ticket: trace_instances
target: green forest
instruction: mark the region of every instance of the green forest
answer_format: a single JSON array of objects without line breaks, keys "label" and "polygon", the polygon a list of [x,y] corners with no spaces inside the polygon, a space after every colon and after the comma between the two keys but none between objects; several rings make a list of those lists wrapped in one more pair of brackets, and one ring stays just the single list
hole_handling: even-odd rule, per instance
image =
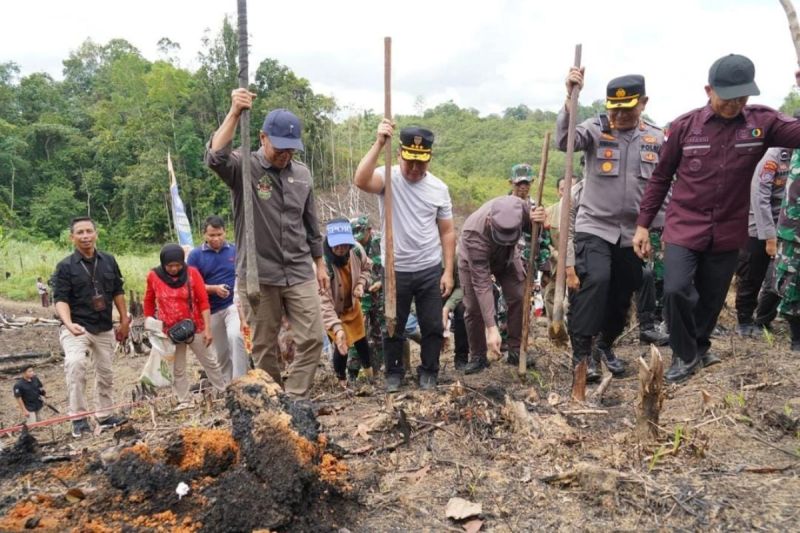
[{"label": "green forest", "polygon": [[[78,214],[89,214],[99,223],[103,246],[118,252],[151,250],[154,245],[174,239],[169,214],[167,152],[171,152],[187,213],[196,233],[199,222],[212,213],[230,218],[231,207],[227,187],[202,164],[205,144],[228,110],[230,91],[237,86],[237,38],[230,20],[224,19],[218,31],[205,34],[198,56],[199,68],[193,72],[178,66],[175,57],[179,45],[165,38],[158,41],[161,59],[151,62],[127,41],[116,39],[100,45],[88,39],[63,60],[63,80],[55,80],[44,72],[20,77],[20,66],[10,62],[0,63],[0,239],[66,242],[68,220]],[[478,111],[447,102],[415,115],[396,115],[398,125],[417,124],[433,129],[437,137],[431,171],[449,184],[456,207],[463,213],[490,197],[508,191],[507,179],[511,164],[528,161],[538,168],[544,132],[554,132],[555,112],[532,110],[523,104],[505,110],[501,115],[480,116]],[[271,108],[287,107],[303,120],[306,151],[297,155],[311,168],[318,197],[347,186],[361,156],[373,141],[381,110],[366,110],[337,121],[342,114],[333,98],[313,92],[310,83],[273,58],[250,58],[256,67],[251,88],[258,96],[253,109],[252,136],[255,140],[264,116]],[[555,178],[564,174],[564,155],[551,149],[546,200],[555,200]],[[600,101],[581,108],[581,119],[595,114],[602,107]],[[790,94],[784,107],[798,108],[797,94]],[[376,64],[376,77],[382,76],[381,66]]]},{"label": "green forest", "polygon": [[[101,44],[87,40],[63,60],[63,80],[55,80],[45,72],[19,77],[20,66],[8,61],[0,65],[0,239],[66,242],[68,220],[78,214],[90,214],[99,224],[103,246],[118,251],[134,251],[171,240],[166,155],[170,151],[189,218],[195,228],[210,213],[230,217],[229,190],[202,164],[205,144],[228,110],[230,93],[237,85],[237,38],[230,20],[225,19],[216,33],[207,33],[198,56],[199,68],[193,72],[179,67],[173,57],[179,45],[165,38],[158,42],[162,59],[150,61],[128,42],[117,39]],[[456,206],[467,210],[489,197],[506,191],[508,173],[512,164],[526,161],[538,166],[544,132],[554,128],[555,114],[519,106],[507,109],[502,116],[481,117],[477,111],[448,102],[424,111],[421,115],[394,117],[400,126],[415,123],[431,128],[437,136],[431,171],[449,183]],[[340,111],[334,98],[313,92],[310,83],[273,58],[250,58],[256,66],[251,89],[258,95],[253,108],[252,139],[256,139],[265,113],[276,107],[288,107],[303,120],[306,151],[296,155],[311,168],[318,196],[347,185],[361,156],[372,142],[382,112],[369,109],[337,121]],[[551,150],[549,199],[555,198],[554,178],[563,173],[564,155]],[[594,112],[590,106],[581,111],[586,116]],[[376,65],[376,76],[383,75]]]}]

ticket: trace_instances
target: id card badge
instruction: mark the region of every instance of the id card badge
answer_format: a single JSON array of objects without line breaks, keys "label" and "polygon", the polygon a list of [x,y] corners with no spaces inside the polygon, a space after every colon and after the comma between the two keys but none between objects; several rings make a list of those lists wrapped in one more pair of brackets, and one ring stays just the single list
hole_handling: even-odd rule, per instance
[{"label": "id card badge", "polygon": [[100,312],[106,310],[106,300],[104,295],[100,294],[96,294],[92,296],[92,307],[95,311]]}]

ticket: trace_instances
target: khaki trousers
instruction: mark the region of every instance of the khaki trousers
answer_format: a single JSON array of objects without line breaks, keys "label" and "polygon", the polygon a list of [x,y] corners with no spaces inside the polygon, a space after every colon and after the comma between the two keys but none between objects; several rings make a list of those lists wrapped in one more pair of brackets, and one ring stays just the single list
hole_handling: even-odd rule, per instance
[{"label": "khaki trousers", "polygon": [[190,347],[205,371],[208,378],[214,388],[220,391],[224,391],[229,381],[223,374],[216,356],[206,347],[202,334],[198,333],[189,345],[182,343],[176,345],[175,357],[173,371],[174,380],[173,383],[173,388],[179,401],[182,402],[189,400],[189,384],[186,375],[186,358],[187,346]]},{"label": "khaki trousers", "polygon": [[[256,366],[267,372],[277,383],[282,385],[288,395],[295,398],[308,398],[322,351],[324,330],[322,325],[321,312],[317,280],[312,280],[290,286],[260,285],[260,301],[255,314],[249,304],[244,287],[240,287],[240,299],[243,305],[246,319],[252,330],[253,342],[253,356]],[[281,377],[278,337],[283,313],[289,319],[296,348],[294,360],[288,369],[288,375],[284,383]]]},{"label": "khaki trousers", "polygon": [[110,407],[113,405],[113,372],[112,365],[115,341],[113,330],[93,334],[88,331],[81,335],[75,337],[65,326],[60,327],[60,342],[65,354],[64,366],[68,396],[68,414],[73,415],[89,410],[85,399],[86,373],[90,358],[94,360],[95,370],[95,401],[98,418],[103,418],[112,414]]},{"label": "khaki trousers", "polygon": [[235,379],[247,373],[249,369],[249,359],[244,348],[244,341],[241,331],[241,325],[238,311],[235,304],[230,306],[211,315],[211,329],[213,337],[213,346],[223,374],[228,381]]}]

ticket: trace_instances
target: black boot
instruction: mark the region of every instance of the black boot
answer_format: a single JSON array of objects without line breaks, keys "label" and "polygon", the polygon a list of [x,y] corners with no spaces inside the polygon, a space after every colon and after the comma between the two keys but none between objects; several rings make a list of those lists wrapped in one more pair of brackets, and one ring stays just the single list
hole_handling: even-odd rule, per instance
[{"label": "black boot", "polygon": [[587,383],[595,382],[600,379],[600,374],[597,369],[597,365],[591,356],[592,352],[592,337],[579,335],[570,335],[573,352],[573,370],[583,361],[587,361],[587,374],[586,379]]},{"label": "black boot", "polygon": [[669,342],[669,336],[655,328],[655,326],[652,314],[642,312],[639,325],[639,342],[646,345],[653,344],[657,346],[666,346]]},{"label": "black boot", "polygon": [[464,374],[473,374],[478,373],[489,366],[489,363],[486,354],[482,356],[473,356],[464,368]]},{"label": "black boot", "polygon": [[800,352],[800,317],[786,317],[790,327],[791,337],[791,351],[796,352]]},{"label": "black boot", "polygon": [[594,354],[596,359],[603,362],[614,377],[621,377],[625,372],[625,367],[624,363],[621,359],[617,358],[612,348],[613,340],[606,339],[604,335],[601,334],[598,338]]},{"label": "black boot", "polygon": [[463,371],[468,363],[468,355],[466,354],[456,353],[454,356],[454,365],[455,369],[459,371]]}]

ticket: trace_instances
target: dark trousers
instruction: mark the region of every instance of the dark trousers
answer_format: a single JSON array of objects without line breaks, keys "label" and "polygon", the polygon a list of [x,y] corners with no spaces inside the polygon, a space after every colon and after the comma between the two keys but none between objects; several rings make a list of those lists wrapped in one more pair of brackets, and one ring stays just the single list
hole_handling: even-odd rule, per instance
[{"label": "dark trousers", "polygon": [[578,232],[575,237],[575,269],[581,283],[580,290],[570,293],[569,323],[570,333],[577,336],[592,337],[602,332],[604,339],[610,343],[623,331],[633,292],[641,287],[642,277],[642,262],[635,254],[632,247],[622,247],[618,244],[612,244],[592,234]]},{"label": "dark trousers", "polygon": [[758,297],[758,302],[755,313],[755,324],[761,327],[770,325],[777,315],[777,309],[781,299],[780,295],[776,291],[774,279],[775,273],[775,261],[771,260],[764,281],[762,285],[762,289]]},{"label": "dark trousers", "polygon": [[405,375],[405,370],[402,364],[402,356],[404,336],[403,329],[407,321],[413,299],[416,306],[416,312],[421,334],[421,364],[417,372],[437,375],[439,368],[439,358],[443,340],[442,308],[443,306],[440,287],[442,267],[438,265],[418,272],[396,272],[396,305],[397,325],[394,336],[390,337],[386,333],[383,343],[386,362],[386,374]]},{"label": "dark trousers", "polygon": [[670,346],[674,354],[688,364],[707,352],[710,346],[710,336],[715,326],[726,297],[737,263],[738,251],[718,252],[698,252],[681,246],[667,243],[665,249],[665,282],[664,289],[665,311],[670,334]]},{"label": "dark trousers", "polygon": [[[524,294],[524,280],[520,280],[520,264],[510,264],[502,271],[492,273],[500,286],[507,306],[507,340],[508,350],[519,353],[521,341],[522,325],[522,311]],[[487,354],[486,335],[486,326],[477,296],[472,281],[472,271],[468,264],[465,260],[460,260],[458,265],[459,271],[459,279],[464,292],[463,302],[465,309],[465,320],[468,338],[469,349],[472,357],[485,358]]]},{"label": "dark trousers", "polygon": [[641,286],[637,292],[637,313],[640,331],[648,331],[653,329],[656,318],[656,292],[655,277],[651,268],[643,265],[642,272],[642,282]]},{"label": "dark trousers", "polygon": [[453,311],[453,324],[454,346],[454,361],[468,361],[469,347],[466,326],[464,316],[465,310],[463,301],[457,305]]},{"label": "dark trousers", "polygon": [[[358,355],[362,368],[371,368],[370,353],[368,339],[364,337],[355,342],[353,345]],[[333,364],[336,375],[341,380],[346,379],[346,375],[348,356],[347,354],[340,354],[334,342],[333,360]]]},{"label": "dark trousers", "polygon": [[766,254],[766,242],[755,237],[750,237],[745,247],[739,251],[736,273],[737,278],[736,299],[735,303],[738,323],[744,324],[753,323],[753,314],[757,306],[759,293],[765,278],[771,258]]}]

